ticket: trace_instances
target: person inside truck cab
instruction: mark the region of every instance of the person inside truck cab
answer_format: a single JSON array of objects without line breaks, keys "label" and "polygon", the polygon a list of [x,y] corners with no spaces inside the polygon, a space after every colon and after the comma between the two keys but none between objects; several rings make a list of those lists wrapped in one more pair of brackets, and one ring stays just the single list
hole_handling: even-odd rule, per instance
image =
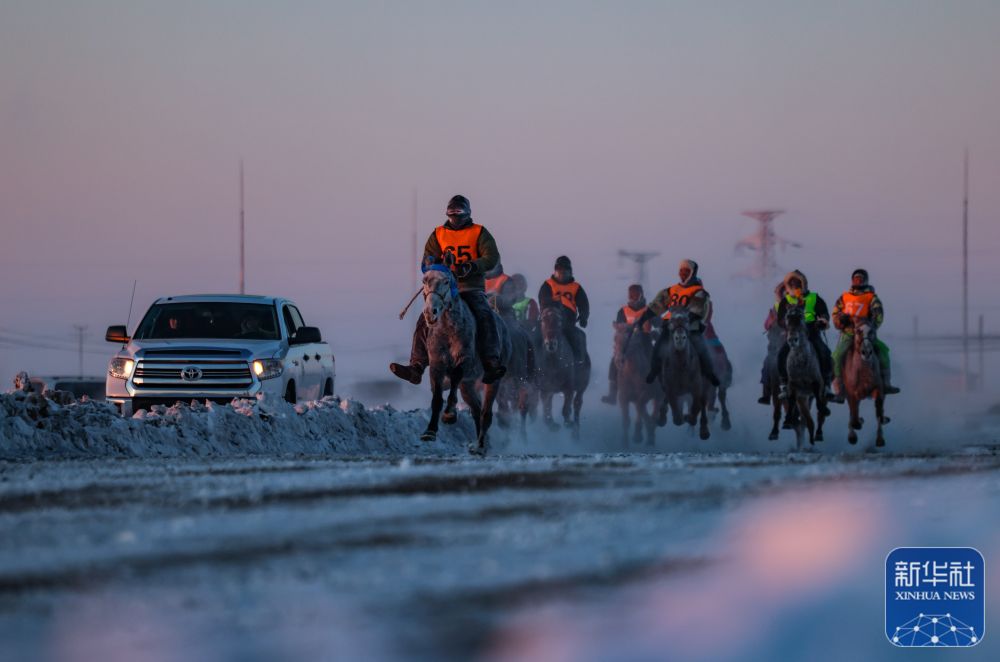
[{"label": "person inside truck cab", "polygon": [[247,312],[244,316],[240,324],[240,337],[249,338],[253,339],[262,337],[263,330],[261,317],[257,313],[251,312]]}]

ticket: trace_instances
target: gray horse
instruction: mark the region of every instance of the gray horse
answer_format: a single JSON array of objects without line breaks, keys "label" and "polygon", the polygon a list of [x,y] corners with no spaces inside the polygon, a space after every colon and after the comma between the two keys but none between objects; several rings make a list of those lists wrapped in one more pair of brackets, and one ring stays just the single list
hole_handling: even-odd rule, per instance
[{"label": "gray horse", "polygon": [[[823,425],[826,417],[825,388],[818,358],[809,338],[802,307],[795,306],[789,309],[785,316],[786,326],[786,341],[790,347],[786,363],[788,378],[788,399],[798,410],[799,422],[796,428],[797,448],[801,448],[802,434],[802,425],[808,430],[810,445],[823,440]],[[817,420],[815,423],[810,411],[811,404],[815,399],[817,407]]]},{"label": "gray horse", "polygon": [[645,376],[652,357],[653,345],[650,335],[634,329],[631,324],[615,324],[614,349],[614,361],[616,366],[618,385],[617,396],[622,418],[622,440],[624,447],[629,445],[630,407],[634,407],[637,415],[633,436],[634,444],[642,443],[644,430],[647,447],[655,444],[655,421],[648,405],[656,399],[656,386],[646,382]]},{"label": "gray horse", "polygon": [[[477,439],[470,447],[470,452],[482,455],[488,451],[488,432],[492,422],[492,410],[498,387],[497,382],[486,386],[482,402],[475,387],[477,381],[482,375],[482,366],[476,351],[476,324],[471,312],[458,295],[453,275],[443,270],[429,270],[423,276],[424,307],[423,312],[428,329],[427,345],[432,393],[431,416],[428,426],[421,439],[427,441],[436,439],[439,420],[447,424],[456,421],[457,390],[460,390],[476,425]],[[500,335],[501,363],[507,365],[511,353],[511,342],[506,326],[498,318],[497,328]],[[446,377],[451,382],[445,414],[441,417],[442,408],[445,403],[443,392]]]},{"label": "gray horse", "polygon": [[[655,358],[661,362],[660,382],[664,392],[664,398],[661,404],[657,423],[661,426],[666,424],[668,408],[671,412],[674,424],[679,426],[686,422],[692,426],[699,422],[699,437],[706,441],[710,436],[707,412],[707,402],[711,384],[703,374],[697,353],[690,339],[688,311],[683,306],[670,309],[670,318],[664,332],[670,334],[669,342],[662,343],[659,356]],[[688,412],[684,413],[684,404],[688,403]]]},{"label": "gray horse", "polygon": [[731,420],[727,400],[727,393],[733,382],[733,370],[732,365],[724,351],[710,345],[709,352],[713,362],[714,369],[720,381],[719,387],[710,386],[706,405],[708,412],[712,414],[721,411],[721,417],[720,426],[723,431],[731,430]]},{"label": "gray horse", "polygon": [[859,402],[868,398],[874,399],[877,423],[876,447],[881,447],[885,445],[883,433],[883,424],[888,422],[888,418],[884,415],[884,384],[879,361],[874,347],[875,329],[868,320],[860,320],[854,324],[854,342],[845,354],[842,374],[844,389],[850,413],[848,442],[855,445],[858,439],[856,431],[862,429],[863,421],[859,416]]},{"label": "gray horse", "polygon": [[527,418],[537,398],[537,371],[534,344],[528,332],[524,330],[514,315],[513,309],[498,300],[495,305],[510,335],[512,352],[505,375],[500,381],[497,395],[498,413],[498,424],[502,427],[508,427],[511,412],[517,412],[519,419],[519,431],[522,437],[526,437],[526,424]]},{"label": "gray horse", "polygon": [[768,350],[764,366],[765,391],[770,395],[770,401],[773,408],[772,420],[773,424],[768,438],[772,441],[779,439],[779,428],[782,417],[782,411],[785,411],[785,429],[794,429],[796,420],[793,416],[794,409],[779,397],[780,389],[780,377],[778,367],[778,355],[785,340],[785,332],[776,322],[766,331],[768,343]]},{"label": "gray horse", "polygon": [[583,397],[590,380],[591,364],[588,353],[580,366],[575,362],[573,352],[564,334],[564,316],[561,311],[554,307],[547,307],[541,311],[539,335],[535,338],[539,344],[536,353],[539,371],[539,387],[545,422],[553,432],[559,428],[552,418],[552,402],[555,394],[560,392],[563,396],[562,414],[565,426],[572,429],[574,438],[579,438],[580,424],[580,415]]}]

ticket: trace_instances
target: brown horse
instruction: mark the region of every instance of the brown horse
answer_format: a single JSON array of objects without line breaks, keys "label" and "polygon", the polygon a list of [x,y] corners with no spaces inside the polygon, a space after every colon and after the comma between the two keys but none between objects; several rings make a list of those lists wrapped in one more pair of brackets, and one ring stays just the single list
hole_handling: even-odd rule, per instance
[{"label": "brown horse", "polygon": [[642,444],[644,428],[647,446],[654,446],[655,422],[648,405],[656,399],[656,388],[644,379],[651,360],[653,345],[650,335],[634,329],[630,324],[615,324],[614,349],[614,360],[616,365],[618,385],[617,397],[622,417],[622,439],[624,447],[629,445],[630,406],[635,408],[637,416],[633,436],[634,444]]},{"label": "brown horse", "polygon": [[561,393],[563,397],[562,413],[565,427],[572,429],[573,438],[579,438],[581,412],[583,395],[589,383],[591,366],[589,355],[585,359],[581,366],[576,363],[572,350],[566,338],[564,329],[565,319],[564,314],[556,307],[550,306],[542,310],[540,320],[539,346],[535,354],[539,372],[538,384],[543,408],[544,420],[551,430],[557,430],[559,426],[554,421],[552,415],[552,403],[555,393]]},{"label": "brown horse", "polygon": [[[816,352],[809,338],[802,307],[798,306],[789,309],[786,315],[786,341],[790,347],[786,363],[788,378],[788,399],[798,410],[799,422],[796,428],[797,448],[801,447],[803,424],[808,431],[810,445],[823,440],[823,426],[825,419],[825,386]],[[810,410],[812,401],[817,402],[817,422],[812,418]]]},{"label": "brown horse", "polygon": [[845,353],[842,373],[843,383],[850,414],[848,441],[852,444],[856,444],[858,439],[856,431],[862,429],[863,419],[859,417],[859,405],[862,400],[869,398],[874,400],[877,423],[876,447],[884,447],[883,424],[889,421],[884,414],[884,385],[879,360],[874,346],[875,330],[872,324],[866,320],[860,320],[854,323],[854,337],[852,346]]},{"label": "brown horse", "polygon": [[[484,398],[481,402],[475,383],[482,376],[482,367],[476,352],[476,325],[472,313],[459,296],[453,276],[448,271],[432,269],[426,272],[423,278],[424,309],[423,313],[427,326],[427,345],[432,393],[431,416],[427,429],[421,436],[422,441],[436,440],[441,411],[445,403],[443,394],[445,379],[451,380],[444,423],[454,422],[458,389],[469,408],[476,427],[477,439],[469,448],[472,454],[484,455],[488,449],[488,432],[491,425],[498,383],[486,385]],[[498,318],[497,327],[500,334],[501,363],[505,364],[509,361],[511,346],[506,326]]]},{"label": "brown horse", "polygon": [[[691,341],[689,327],[690,319],[687,310],[682,307],[671,308],[669,321],[663,332],[669,334],[669,340],[660,346],[660,355],[653,359],[661,361],[660,382],[665,396],[661,404],[657,423],[661,426],[665,425],[668,409],[672,411],[674,425],[680,426],[685,422],[692,426],[699,422],[699,437],[706,441],[710,436],[707,412],[708,395],[711,384],[703,374],[697,353]],[[684,414],[684,403],[688,403],[687,415]]]}]

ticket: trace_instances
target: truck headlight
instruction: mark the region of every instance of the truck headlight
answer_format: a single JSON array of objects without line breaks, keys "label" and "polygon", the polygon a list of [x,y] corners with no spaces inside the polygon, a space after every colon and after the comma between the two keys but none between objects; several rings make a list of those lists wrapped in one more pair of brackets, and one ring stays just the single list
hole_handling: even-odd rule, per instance
[{"label": "truck headlight", "polygon": [[120,379],[127,379],[131,376],[134,365],[134,361],[132,359],[124,358],[116,358],[111,361],[109,368],[109,373],[112,377]]},{"label": "truck headlight", "polygon": [[283,371],[283,364],[281,360],[271,359],[263,359],[253,361],[253,370],[258,379],[263,380],[279,377]]}]

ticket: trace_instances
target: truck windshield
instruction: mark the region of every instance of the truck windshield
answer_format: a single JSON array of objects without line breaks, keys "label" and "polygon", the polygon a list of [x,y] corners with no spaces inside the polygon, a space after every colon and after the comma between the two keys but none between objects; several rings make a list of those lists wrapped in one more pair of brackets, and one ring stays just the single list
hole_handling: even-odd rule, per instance
[{"label": "truck windshield", "polygon": [[184,302],[153,305],[143,319],[134,335],[134,339],[174,339],[185,338],[263,340],[279,340],[280,336],[275,309],[273,305],[230,302]]}]

